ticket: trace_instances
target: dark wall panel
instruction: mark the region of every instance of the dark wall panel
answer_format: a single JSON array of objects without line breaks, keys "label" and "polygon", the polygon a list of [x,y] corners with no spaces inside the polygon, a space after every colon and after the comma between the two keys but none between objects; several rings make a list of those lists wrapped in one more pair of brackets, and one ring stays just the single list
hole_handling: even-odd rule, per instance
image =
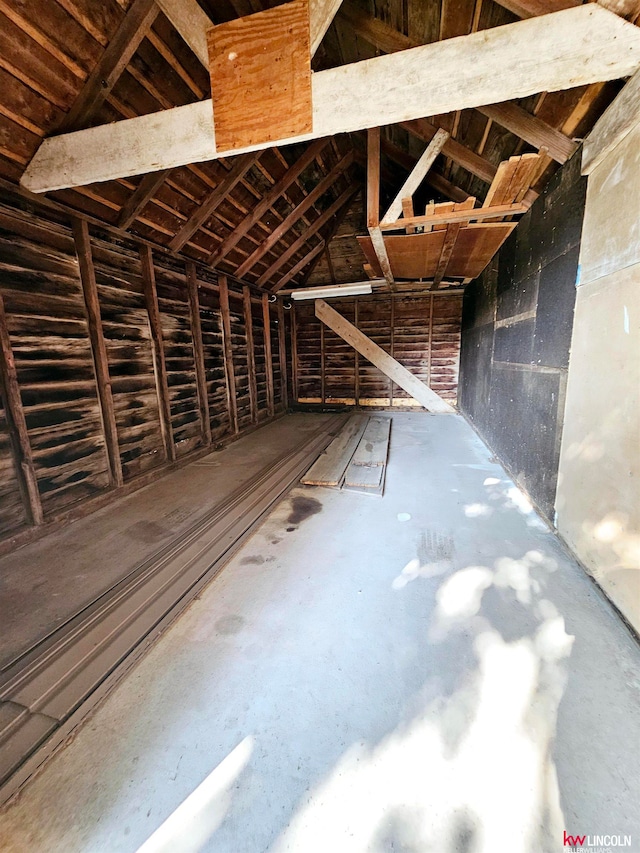
[{"label": "dark wall panel", "polygon": [[484,274],[467,288],[463,308],[459,406],[547,517],[553,520],[564,403],[575,299],[575,287],[587,180],[580,176],[580,151],[553,178],[543,195],[536,201]]}]

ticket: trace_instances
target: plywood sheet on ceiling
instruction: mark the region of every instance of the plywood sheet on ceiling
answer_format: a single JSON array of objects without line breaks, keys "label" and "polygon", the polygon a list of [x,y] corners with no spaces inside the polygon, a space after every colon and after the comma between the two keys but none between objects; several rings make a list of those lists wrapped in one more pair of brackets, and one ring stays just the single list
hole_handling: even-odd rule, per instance
[{"label": "plywood sheet on ceiling", "polygon": [[218,151],[236,149],[312,132],[311,68],[309,13],[308,0],[294,0],[289,3],[213,27],[207,33],[209,53],[216,145]]},{"label": "plywood sheet on ceiling", "polygon": [[[486,266],[516,225],[515,221],[506,223],[472,224],[460,230],[445,274],[451,277],[474,278],[481,274]],[[432,279],[437,269],[445,238],[446,231],[441,230],[428,233],[386,235],[384,239],[394,278],[401,279]],[[357,238],[367,260],[378,276],[382,273],[370,238],[365,236]]]}]

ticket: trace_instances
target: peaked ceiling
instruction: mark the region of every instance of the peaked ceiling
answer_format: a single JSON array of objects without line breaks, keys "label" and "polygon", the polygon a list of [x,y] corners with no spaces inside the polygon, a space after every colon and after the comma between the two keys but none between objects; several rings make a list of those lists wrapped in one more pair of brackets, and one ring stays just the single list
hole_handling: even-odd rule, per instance
[{"label": "peaked ceiling", "polygon": [[[46,194],[63,206],[138,235],[169,250],[270,290],[303,285],[308,280],[345,281],[362,269],[363,258],[353,237],[361,228],[366,135],[361,132],[309,142]],[[16,185],[44,137],[190,104],[209,97],[209,74],[153,0],[0,0],[0,177]],[[620,81],[540,94],[509,103],[426,118],[382,129],[382,204],[391,200],[439,126],[451,136],[416,196],[417,208],[431,199],[460,201],[471,194],[482,201],[500,162],[511,155],[547,149],[546,166],[535,188],[539,191],[556,168],[575,151],[574,139],[583,138],[620,89]],[[506,24],[536,14],[580,4],[565,0],[418,0],[345,0],[314,58],[314,71]],[[262,0],[200,0],[201,7],[215,24],[280,4]],[[611,0],[619,14],[637,22],[639,0]],[[327,247],[339,245],[339,261],[333,262]]]}]

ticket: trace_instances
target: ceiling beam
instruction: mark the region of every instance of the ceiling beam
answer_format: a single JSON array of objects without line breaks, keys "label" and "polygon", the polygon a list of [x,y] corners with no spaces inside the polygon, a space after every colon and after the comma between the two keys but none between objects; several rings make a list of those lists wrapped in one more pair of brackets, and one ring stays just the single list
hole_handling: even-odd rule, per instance
[{"label": "ceiling beam", "polygon": [[[485,182],[490,184],[495,176],[496,168],[491,162],[460,143],[456,140],[449,138],[443,147],[442,153],[454,161],[460,166]],[[431,142],[437,131],[435,126],[425,119],[418,119],[410,122],[402,122],[401,126],[411,134],[426,142]]]},{"label": "ceiling beam", "polygon": [[577,144],[563,133],[555,129],[540,119],[524,110],[516,104],[508,102],[504,103],[478,107],[478,111],[493,121],[521,138],[539,150],[545,148],[549,156],[560,164],[564,164],[577,150]]},{"label": "ceiling beam", "polygon": [[[581,5],[582,0],[496,0],[497,3],[523,19],[539,16],[575,7]],[[640,0],[597,0],[599,5],[628,20],[634,20],[640,10]]]},{"label": "ceiling beam", "polygon": [[237,278],[243,278],[263,256],[269,252],[273,247],[302,216],[304,212],[324,194],[352,164],[354,157],[353,151],[349,151],[333,168],[295,208],[291,212],[280,224],[254,251],[237,269],[236,274]]},{"label": "ceiling beam", "polygon": [[207,40],[207,30],[212,27],[213,23],[197,2],[197,0],[157,0],[158,5],[188,45],[204,67],[208,70],[209,62]]},{"label": "ceiling beam", "polygon": [[[231,154],[379,126],[518,98],[544,91],[554,91],[600,81],[629,76],[640,66],[640,30],[594,3],[504,26],[319,72],[312,76],[313,131],[304,135],[246,147]],[[205,101],[45,140],[21,180],[26,189],[41,192],[81,185],[217,158],[212,103]]]},{"label": "ceiling beam", "polygon": [[333,20],[341,5],[342,0],[309,0],[310,30],[310,38],[311,56],[313,57],[319,47],[326,32]]},{"label": "ceiling beam", "polygon": [[277,292],[288,283],[315,259],[320,255],[327,245],[325,240],[323,240],[314,247],[293,267],[289,270],[272,290],[273,294]]},{"label": "ceiling beam", "polygon": [[380,228],[380,184],[381,162],[381,135],[379,126],[368,130],[367,137],[367,184],[366,207],[366,223],[371,242],[382,273],[387,283],[392,287],[395,283],[384,241]]},{"label": "ceiling beam", "polygon": [[159,172],[152,172],[143,177],[140,183],[122,208],[117,223],[118,227],[126,231],[158,191],[170,173],[172,169],[167,169]]},{"label": "ceiling beam", "polygon": [[[451,182],[438,172],[431,170],[427,174],[425,180],[428,185],[433,189],[450,199],[457,202],[466,200],[470,196],[467,192]],[[385,155],[406,171],[410,172],[417,161],[409,154],[384,137],[382,140],[382,150]]]},{"label": "ceiling beam", "polygon": [[[189,46],[205,68],[209,69],[209,58],[207,42],[207,32],[214,24],[195,0],[157,0],[158,4],[174,26]],[[342,0],[309,0],[311,57],[315,54],[327,30],[339,8]]]},{"label": "ceiling beam", "polygon": [[208,257],[207,262],[212,265],[218,264],[268,211],[278,199],[299,176],[317,157],[326,146],[329,140],[320,139],[311,144],[300,158],[292,165],[253,209],[222,242],[218,248]]},{"label": "ceiling beam", "polygon": [[338,18],[347,22],[359,36],[373,46],[385,53],[391,53],[412,48],[419,43],[351,3],[342,6]]},{"label": "ceiling beam", "polygon": [[98,111],[114,87],[156,18],[159,10],[155,0],[134,0],[113,37],[110,41],[100,60],[86,80],[83,87],[57,131],[62,133],[83,128]]},{"label": "ceiling beam", "polygon": [[572,8],[580,5],[583,0],[495,0],[498,4],[512,12],[515,15],[522,19],[526,19],[548,14],[554,12]]},{"label": "ceiling beam", "polygon": [[439,129],[416,164],[407,178],[387,211],[382,218],[382,222],[393,221],[399,218],[403,208],[403,199],[412,197],[426,176],[449,137],[449,133],[443,129]]},{"label": "ceiling beam", "polygon": [[287,249],[280,257],[275,260],[256,282],[257,286],[264,286],[278,269],[297,254],[305,244],[345,206],[360,189],[359,185],[355,187],[349,186],[327,209],[324,213],[315,220]]},{"label": "ceiling beam", "polygon": [[207,197],[198,203],[194,212],[181,228],[170,242],[169,247],[172,251],[178,252],[198,229],[208,220],[218,206],[243,178],[256,162],[261,152],[252,152],[236,159],[231,169]]},{"label": "ceiling beam", "polygon": [[[560,163],[564,163],[578,147],[566,136],[514,104],[505,104],[495,104],[490,107],[479,107],[479,111],[531,144],[538,148],[546,147],[551,157]],[[399,32],[394,28],[353,6],[344,6],[339,14],[353,26],[358,35],[380,50],[390,53],[417,46],[417,42]],[[455,159],[449,150],[456,147],[454,143],[443,151],[444,155]],[[579,4],[573,0],[569,0],[572,7]],[[536,0],[539,4],[545,0]]]}]

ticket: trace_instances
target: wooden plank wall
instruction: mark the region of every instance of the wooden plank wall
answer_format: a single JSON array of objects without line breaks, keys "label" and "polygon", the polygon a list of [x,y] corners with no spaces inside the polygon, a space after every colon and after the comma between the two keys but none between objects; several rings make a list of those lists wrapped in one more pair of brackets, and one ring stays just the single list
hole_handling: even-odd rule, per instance
[{"label": "wooden plank wall", "polygon": [[[0,312],[2,350],[0,361],[0,539],[26,540],[41,519],[45,523],[82,515],[81,506],[91,496],[117,496],[121,485],[128,489],[191,454],[204,452],[209,444],[235,434],[230,417],[221,310],[216,278],[208,270],[190,265],[196,285],[189,285],[189,264],[128,239],[115,241],[107,232],[73,222],[62,214],[0,204],[0,296],[5,313]],[[233,285],[229,289],[232,352],[238,413],[238,432],[263,423],[284,410],[277,306]],[[11,403],[23,411],[25,427],[21,436],[7,409],[12,370],[18,384]],[[28,468],[19,450],[26,440],[37,485],[28,492]],[[272,374],[268,376],[265,342],[265,309],[268,313]],[[106,355],[106,379],[99,382],[100,346]],[[251,392],[252,372],[255,377],[255,393]],[[198,382],[197,358],[202,366]],[[155,304],[158,323],[152,322]]]},{"label": "wooden plank wall", "polygon": [[[353,300],[331,300],[335,309],[449,402],[456,403],[460,344],[462,298],[460,294],[444,295],[398,295],[375,296]],[[349,405],[400,407],[416,405],[407,393],[394,384],[379,370],[360,356],[338,336],[315,318],[313,302],[295,304],[295,348],[293,361],[295,368],[294,384],[297,388],[297,403],[341,403]]]}]

